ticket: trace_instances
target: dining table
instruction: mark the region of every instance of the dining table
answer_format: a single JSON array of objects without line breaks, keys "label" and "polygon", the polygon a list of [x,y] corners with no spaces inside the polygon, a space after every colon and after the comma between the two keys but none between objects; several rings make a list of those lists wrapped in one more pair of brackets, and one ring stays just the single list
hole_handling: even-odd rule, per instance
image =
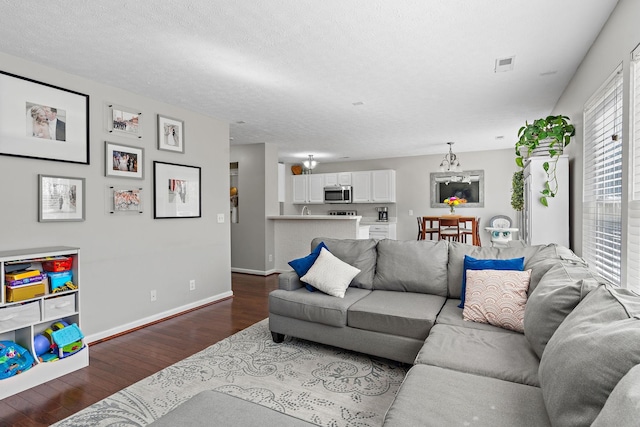
[{"label": "dining table", "polygon": [[[421,239],[425,240],[428,233],[430,236],[430,240],[434,240],[432,235],[438,236],[438,226],[440,218],[457,218],[461,224],[464,223],[465,225],[465,229],[469,230],[472,238],[472,245],[477,246],[481,246],[478,227],[479,218],[472,216],[468,216],[453,214],[447,214],[449,215],[431,216],[422,216]],[[466,226],[468,224],[470,224],[470,228]]]}]

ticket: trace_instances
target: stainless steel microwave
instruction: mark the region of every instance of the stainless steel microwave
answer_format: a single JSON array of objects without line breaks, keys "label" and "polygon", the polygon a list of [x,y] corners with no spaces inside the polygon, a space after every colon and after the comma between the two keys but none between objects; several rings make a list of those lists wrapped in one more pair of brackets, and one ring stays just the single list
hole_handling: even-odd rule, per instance
[{"label": "stainless steel microwave", "polygon": [[352,186],[336,186],[328,186],[324,187],[324,203],[332,203],[336,204],[341,203],[352,203]]}]

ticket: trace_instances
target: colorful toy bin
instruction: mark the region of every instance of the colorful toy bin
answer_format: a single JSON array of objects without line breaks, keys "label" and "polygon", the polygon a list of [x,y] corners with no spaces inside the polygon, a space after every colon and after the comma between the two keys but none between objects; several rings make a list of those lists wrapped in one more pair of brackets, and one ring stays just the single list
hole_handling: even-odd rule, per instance
[{"label": "colorful toy bin", "polygon": [[61,272],[70,270],[72,266],[72,257],[58,257],[60,258],[55,258],[48,260],[42,262],[42,266],[45,271],[50,272]]}]

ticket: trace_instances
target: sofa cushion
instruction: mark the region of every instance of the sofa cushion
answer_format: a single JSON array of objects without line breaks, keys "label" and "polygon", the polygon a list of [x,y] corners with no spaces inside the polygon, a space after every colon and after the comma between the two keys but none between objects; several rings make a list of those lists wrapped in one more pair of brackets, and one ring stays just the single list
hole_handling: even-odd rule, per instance
[{"label": "sofa cushion", "polygon": [[305,288],[300,288],[293,291],[281,290],[274,290],[269,295],[269,312],[272,313],[296,319],[319,323],[327,325],[341,327],[346,326],[347,322],[347,309],[355,302],[369,294],[372,291],[356,288],[349,287],[346,292],[344,298],[338,298],[319,292],[310,293]]},{"label": "sofa cushion", "polygon": [[498,270],[514,270],[523,271],[524,267],[524,257],[508,259],[478,259],[465,255],[463,263],[463,271],[460,300],[461,299],[460,308],[464,307],[466,296],[466,290],[467,272],[470,270],[483,270],[487,269]]},{"label": "sofa cushion", "polygon": [[531,270],[524,271],[476,270],[467,270],[466,297],[463,312],[463,320],[490,324],[519,332],[524,332],[523,321]]},{"label": "sofa cushion", "polygon": [[376,249],[376,240],[370,239],[346,239],[324,238],[321,237],[312,239],[311,246],[312,251],[323,241],[331,253],[338,258],[348,264],[359,269],[360,273],[356,276],[350,284],[350,286],[366,289],[373,289],[373,279],[375,271],[377,254]]},{"label": "sofa cushion", "polygon": [[640,364],[640,296],[628,290],[602,285],[587,295],[567,317],[550,339],[542,356],[539,374],[545,402],[550,419],[554,425],[571,426],[579,426],[590,425],[598,415],[616,385],[635,365]]},{"label": "sofa cushion", "polygon": [[384,427],[431,426],[477,426],[510,427],[517,426],[538,427],[551,425],[547,416],[540,388],[426,365],[416,365],[410,369],[393,403],[385,414]]},{"label": "sofa cushion", "polygon": [[[292,260],[287,263],[294,269],[294,270],[299,277],[304,276],[315,262],[319,255],[322,248],[327,248],[323,241],[317,246],[316,246],[310,254],[304,257]],[[310,291],[314,291],[317,289],[309,284],[305,282],[305,287]]]},{"label": "sofa cushion", "polygon": [[637,427],[640,417],[640,365],[636,365],[618,382],[613,391],[609,396],[603,408],[591,426],[594,427],[608,427],[612,426],[619,427]]},{"label": "sofa cushion", "polygon": [[412,241],[402,241],[386,239],[378,242],[377,249],[378,254],[375,275],[373,283],[375,290],[383,290],[422,293],[447,297],[447,258],[448,254],[446,241],[432,241],[428,240]]},{"label": "sofa cushion", "polygon": [[[530,286],[530,292],[539,279],[536,267],[530,265],[531,262],[536,263],[543,260],[556,259],[560,260],[565,256],[572,258],[576,258],[570,250],[553,244],[544,246],[512,247],[505,248],[491,247],[481,247],[455,242],[449,243],[449,255],[447,264],[448,284],[449,297],[454,298],[461,298],[461,288],[463,273],[464,256],[467,255],[477,259],[506,259],[524,257],[525,261],[524,269],[532,269],[532,276]],[[545,269],[540,268],[541,272]]]},{"label": "sofa cushion", "polygon": [[542,278],[537,287],[529,296],[524,315],[524,327],[525,335],[538,357],[542,357],[543,352],[549,340],[566,317],[589,292],[597,287],[599,283],[597,275],[586,267],[562,263],[555,263]]},{"label": "sofa cushion", "polygon": [[314,263],[305,275],[301,277],[301,281],[308,283],[317,289],[332,296],[343,298],[346,290],[353,279],[360,271],[360,270],[342,261],[333,255],[325,248],[321,248],[320,254]]},{"label": "sofa cushion", "polygon": [[465,322],[462,315],[463,309],[458,307],[460,300],[454,299],[448,299],[436,318],[436,324],[442,324],[465,327],[474,329],[489,330],[514,333],[516,332],[497,327],[489,324],[466,321]]},{"label": "sofa cushion", "polygon": [[432,365],[468,373],[534,386],[539,386],[538,373],[539,359],[530,347],[524,335],[499,329],[490,331],[448,325],[436,324],[431,330],[422,348],[416,358],[415,363]]},{"label": "sofa cushion", "polygon": [[359,300],[348,309],[347,319],[347,325],[351,327],[413,338],[421,340],[425,339],[435,322],[436,317],[446,299],[441,296],[404,292],[374,290],[370,294]]}]

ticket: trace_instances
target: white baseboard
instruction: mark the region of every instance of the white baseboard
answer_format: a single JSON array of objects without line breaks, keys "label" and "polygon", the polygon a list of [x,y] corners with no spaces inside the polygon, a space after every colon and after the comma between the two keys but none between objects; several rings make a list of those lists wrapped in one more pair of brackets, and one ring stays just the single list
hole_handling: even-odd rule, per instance
[{"label": "white baseboard", "polygon": [[183,312],[184,312],[233,296],[233,291],[229,291],[217,295],[182,306],[140,319],[136,321],[121,325],[105,331],[89,335],[85,337],[85,342],[88,344],[114,336],[130,330],[138,328]]},{"label": "white baseboard", "polygon": [[268,276],[272,274],[278,273],[282,272],[280,271],[275,269],[267,270],[268,271],[257,270],[238,268],[231,267],[231,272],[247,274],[263,276]]}]

